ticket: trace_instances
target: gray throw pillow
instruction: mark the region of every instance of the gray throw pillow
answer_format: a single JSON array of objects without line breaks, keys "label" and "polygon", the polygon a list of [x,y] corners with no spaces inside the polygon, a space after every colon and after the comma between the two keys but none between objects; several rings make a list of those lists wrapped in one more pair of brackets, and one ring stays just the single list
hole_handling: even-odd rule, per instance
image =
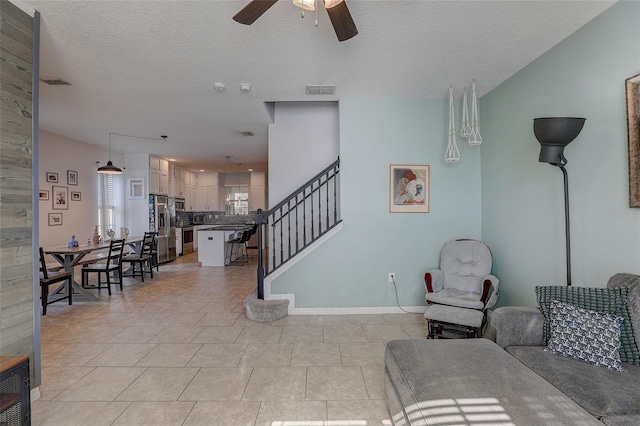
[{"label": "gray throw pillow", "polygon": [[623,321],[621,317],[612,314],[602,313],[553,300],[550,304],[550,337],[548,346],[545,350],[561,356],[572,358],[612,370],[619,371],[625,371],[622,367],[619,353],[620,343],[620,329]]},{"label": "gray throw pillow", "polygon": [[544,343],[548,343],[550,336],[550,304],[553,299],[579,307],[592,310],[597,312],[614,314],[623,318],[620,335],[621,346],[619,350],[621,361],[640,366],[640,355],[628,305],[628,288],[615,288],[560,286],[537,286],[535,290],[540,309],[544,316]]}]

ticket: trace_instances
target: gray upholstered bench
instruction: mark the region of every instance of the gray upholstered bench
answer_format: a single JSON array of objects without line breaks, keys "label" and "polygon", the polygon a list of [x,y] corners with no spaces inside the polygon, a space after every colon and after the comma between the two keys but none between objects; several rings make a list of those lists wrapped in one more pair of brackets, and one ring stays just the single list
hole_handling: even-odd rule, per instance
[{"label": "gray upholstered bench", "polygon": [[464,332],[467,337],[480,337],[482,325],[484,317],[484,313],[479,310],[454,307],[435,304],[429,306],[426,310],[424,316],[428,321],[430,338],[441,337],[443,329],[447,329],[456,332]]},{"label": "gray upholstered bench", "polygon": [[439,340],[423,339],[419,340],[398,340],[387,343],[385,355],[385,395],[394,425],[467,424],[514,424],[519,426],[538,425],[586,426],[602,424],[572,400],[497,345],[486,339],[465,339]]}]

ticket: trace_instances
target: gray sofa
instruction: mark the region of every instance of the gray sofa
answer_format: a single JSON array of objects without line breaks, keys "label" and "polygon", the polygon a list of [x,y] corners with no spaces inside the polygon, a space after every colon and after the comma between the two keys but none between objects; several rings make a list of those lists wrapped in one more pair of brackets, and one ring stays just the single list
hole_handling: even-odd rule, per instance
[{"label": "gray sofa", "polygon": [[[615,426],[640,426],[640,367],[624,363],[625,372],[614,371],[543,351],[543,315],[539,309],[526,307],[501,307],[492,313],[485,337],[491,336],[495,343],[489,339],[415,340],[398,340],[387,343],[385,355],[385,396],[394,426],[442,424],[496,424],[572,426],[602,425]],[[608,287],[629,287],[628,301],[635,333],[640,338],[640,276],[628,274],[617,274],[609,280]]]},{"label": "gray sofa", "polygon": [[[495,336],[496,343],[510,354],[559,390],[604,424],[611,426],[640,426],[640,367],[623,362],[626,372],[617,372],[572,359],[563,357],[544,351],[543,340],[543,316],[539,308],[521,307],[500,307],[491,314],[489,334]],[[628,287],[631,316],[636,336],[640,339],[640,276],[629,274],[616,274],[609,281],[606,287]]]}]

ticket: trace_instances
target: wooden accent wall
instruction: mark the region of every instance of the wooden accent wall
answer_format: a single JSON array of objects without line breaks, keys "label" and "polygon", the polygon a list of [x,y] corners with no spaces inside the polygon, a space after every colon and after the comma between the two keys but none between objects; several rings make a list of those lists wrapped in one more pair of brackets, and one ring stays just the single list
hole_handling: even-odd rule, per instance
[{"label": "wooden accent wall", "polygon": [[0,204],[0,355],[26,355],[33,358],[34,346],[34,301],[32,233],[33,225],[33,176],[32,167],[34,151],[32,137],[33,18],[8,1],[0,0]]}]

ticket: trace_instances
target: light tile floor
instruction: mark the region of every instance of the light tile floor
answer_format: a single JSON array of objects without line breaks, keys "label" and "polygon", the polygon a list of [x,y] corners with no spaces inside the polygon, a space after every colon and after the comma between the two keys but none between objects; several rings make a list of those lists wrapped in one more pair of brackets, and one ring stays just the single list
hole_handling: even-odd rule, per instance
[{"label": "light tile floor", "polygon": [[41,397],[32,406],[32,425],[154,425],[293,426],[390,425],[383,391],[385,342],[395,339],[425,338],[427,333],[423,317],[411,314],[307,316],[291,316],[269,323],[255,323],[245,318],[242,301],[255,287],[255,267],[200,267],[195,253],[161,266],[154,279],[125,281],[124,293],[115,288],[111,298],[104,291],[95,300],[79,299],[71,306],[60,303],[51,305],[42,320],[42,372]]}]

